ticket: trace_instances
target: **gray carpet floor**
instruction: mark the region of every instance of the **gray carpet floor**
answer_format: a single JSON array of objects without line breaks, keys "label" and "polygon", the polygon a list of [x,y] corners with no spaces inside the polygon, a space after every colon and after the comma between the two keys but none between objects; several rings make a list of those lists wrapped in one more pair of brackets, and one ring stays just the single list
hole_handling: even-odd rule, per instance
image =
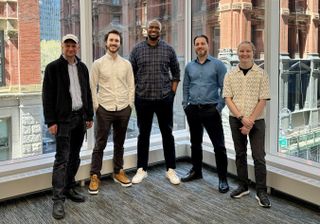
[{"label": "gray carpet floor", "polygon": [[[212,169],[207,167],[203,170],[204,178],[175,186],[169,183],[165,176],[165,169],[164,165],[151,166],[148,172],[148,177],[140,184],[125,189],[115,182],[108,176],[103,178],[101,189],[98,195],[92,196],[87,193],[88,182],[85,187],[78,187],[79,191],[86,195],[86,203],[77,203],[67,200],[65,204],[66,216],[63,220],[55,220],[51,215],[52,207],[51,192],[48,191],[14,199],[0,203],[0,224],[38,224],[52,223],[97,224],[119,224],[142,223],[151,224],[155,223],[198,224],[212,223],[227,224],[237,223],[264,224],[320,224],[320,214],[318,210],[309,208],[300,202],[272,195],[269,197],[273,206],[269,209],[261,208],[254,197],[255,193],[254,189],[250,189],[250,195],[239,199],[231,199],[229,194],[220,194],[217,189],[218,180],[217,175]],[[177,172],[180,176],[185,174],[191,166],[188,162],[177,162]],[[229,184],[233,190],[236,186],[235,178],[229,178]],[[127,173],[131,178],[135,173],[131,171]]]}]

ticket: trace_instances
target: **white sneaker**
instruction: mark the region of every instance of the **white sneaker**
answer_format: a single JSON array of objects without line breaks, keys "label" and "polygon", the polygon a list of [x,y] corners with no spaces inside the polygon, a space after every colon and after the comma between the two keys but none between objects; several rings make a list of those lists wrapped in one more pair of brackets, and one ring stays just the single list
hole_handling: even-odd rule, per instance
[{"label": "white sneaker", "polygon": [[180,184],[180,179],[176,174],[175,170],[170,168],[169,168],[167,172],[166,173],[166,178],[168,178],[171,183],[176,185],[179,184]]},{"label": "white sneaker", "polygon": [[132,183],[137,184],[141,182],[142,180],[148,176],[147,171],[144,171],[143,168],[138,168],[138,169],[135,175],[132,179]]}]

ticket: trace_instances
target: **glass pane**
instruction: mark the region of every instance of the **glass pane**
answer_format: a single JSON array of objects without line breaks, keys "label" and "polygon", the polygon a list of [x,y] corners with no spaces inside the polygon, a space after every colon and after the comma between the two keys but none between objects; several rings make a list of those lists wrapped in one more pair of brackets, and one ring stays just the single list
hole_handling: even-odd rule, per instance
[{"label": "glass pane", "polygon": [[50,62],[58,58],[61,53],[61,35],[71,32],[79,36],[80,32],[79,7],[79,0],[41,0],[37,1],[31,0],[14,0],[12,1],[0,1],[0,90],[1,94],[0,99],[1,103],[0,108],[0,160],[6,160],[41,154],[54,151],[54,138],[48,134],[47,129],[43,122],[43,117],[41,95],[43,74],[45,66]]},{"label": "glass pane", "polygon": [[[60,57],[61,53],[61,40],[62,36],[70,33],[75,35],[80,39],[80,0],[39,0],[40,12],[40,27],[41,69],[42,79],[43,77],[45,68],[47,64],[55,60]],[[47,153],[54,152],[56,148],[55,138],[49,132],[47,127],[44,123],[43,116],[42,117],[42,153]],[[78,51],[78,56],[81,57],[80,51]]]},{"label": "glass pane", "polygon": [[[264,43],[263,39],[264,35],[264,24],[265,0],[257,0],[236,2],[227,0],[199,0],[197,1],[192,1],[192,40],[196,35],[205,34],[209,40],[209,54],[223,61],[225,64],[228,70],[237,65],[239,61],[237,55],[237,47],[240,42],[246,40],[252,41],[256,47],[255,62],[263,68],[264,56]],[[226,143],[226,148],[234,148],[232,140],[228,117],[229,117],[229,111],[226,105],[222,112],[222,116]],[[194,50],[191,57],[196,58]]]},{"label": "glass pane", "polygon": [[280,51],[279,102],[280,109],[279,114],[279,152],[285,154],[320,163],[320,147],[319,109],[320,83],[319,79],[320,75],[320,60],[319,55],[320,51],[319,30],[319,10],[320,6],[319,1],[315,1],[311,4],[307,4],[307,1],[295,0],[280,0]]},{"label": "glass pane", "polygon": [[[104,36],[109,30],[116,29],[122,33],[123,39],[123,43],[119,52],[124,58],[128,59],[131,51],[135,45],[146,38],[146,31],[147,21],[153,19],[158,19],[162,24],[161,38],[171,45],[175,50],[179,60],[181,71],[181,81],[183,73],[185,61],[184,50],[185,41],[184,18],[184,7],[185,1],[174,0],[170,1],[161,0],[145,1],[136,0],[134,1],[112,1],[111,5],[108,0],[92,0],[92,7],[93,41],[93,58],[97,59],[105,54],[105,49]],[[174,104],[174,130],[185,129],[185,119],[181,104],[182,99],[181,84],[179,85]],[[127,138],[132,138],[137,137],[138,133],[135,110],[133,111],[130,120],[127,133]],[[160,132],[156,117],[155,115],[152,130],[152,134],[156,134]],[[112,141],[111,135],[107,140]]]},{"label": "glass pane", "polygon": [[[60,56],[61,52],[61,37],[66,34],[70,33],[74,34],[80,38],[80,11],[79,0],[43,0],[39,1],[40,11],[40,35],[41,63],[41,73],[43,78],[44,70],[47,64],[55,60]],[[54,136],[50,135],[47,128],[42,118],[42,153],[47,153],[54,152],[56,147],[55,140]],[[80,50],[77,55],[80,56]]]},{"label": "glass pane", "polygon": [[6,118],[1,118],[0,121],[0,161],[2,160],[6,160],[10,159],[10,137],[9,133],[10,119]]}]

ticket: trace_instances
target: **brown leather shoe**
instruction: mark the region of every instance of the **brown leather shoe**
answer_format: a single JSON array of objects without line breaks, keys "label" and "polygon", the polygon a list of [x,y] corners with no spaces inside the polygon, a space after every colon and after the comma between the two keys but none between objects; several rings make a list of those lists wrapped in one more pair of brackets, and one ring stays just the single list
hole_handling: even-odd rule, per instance
[{"label": "brown leather shoe", "polygon": [[90,179],[90,183],[88,188],[88,192],[93,195],[99,194],[98,193],[99,191],[100,181],[97,175],[96,174],[92,174],[94,175],[91,175]]},{"label": "brown leather shoe", "polygon": [[114,173],[113,176],[114,181],[121,184],[121,186],[126,187],[128,187],[132,185],[132,183],[128,177],[126,175],[123,169],[121,169],[118,174]]}]

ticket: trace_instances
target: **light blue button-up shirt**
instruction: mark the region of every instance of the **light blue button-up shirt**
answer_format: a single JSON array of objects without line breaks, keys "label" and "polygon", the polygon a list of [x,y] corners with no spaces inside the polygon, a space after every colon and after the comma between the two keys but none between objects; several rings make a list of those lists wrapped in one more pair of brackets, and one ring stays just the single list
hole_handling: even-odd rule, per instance
[{"label": "light blue button-up shirt", "polygon": [[188,63],[185,69],[185,72],[183,84],[183,99],[182,104],[184,108],[190,104],[194,105],[205,104],[217,104],[217,109],[220,113],[225,105],[225,102],[222,96],[223,83],[226,72],[226,68],[223,62],[209,55],[205,62],[202,64],[199,63],[198,58]]}]

